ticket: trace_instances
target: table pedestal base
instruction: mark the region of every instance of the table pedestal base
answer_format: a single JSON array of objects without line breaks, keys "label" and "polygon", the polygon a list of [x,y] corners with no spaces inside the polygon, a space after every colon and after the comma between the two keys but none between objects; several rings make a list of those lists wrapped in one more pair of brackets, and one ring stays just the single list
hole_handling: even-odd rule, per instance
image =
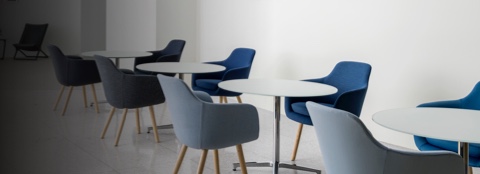
[{"label": "table pedestal base", "polygon": [[[169,124],[167,125],[163,125],[157,126],[157,129],[173,129],[173,124]],[[151,130],[153,130],[153,127],[148,127],[147,129],[147,133],[150,133]]]},{"label": "table pedestal base", "polygon": [[[297,170],[304,171],[313,172],[319,174],[321,173],[321,170],[313,169],[300,166],[298,166],[294,164],[278,163],[276,169],[281,168],[285,168]],[[271,162],[247,162],[246,165],[246,167],[273,167],[273,163]],[[233,166],[233,171],[235,171],[240,167],[239,163],[234,163]],[[278,171],[274,172],[277,173],[278,173]]]}]

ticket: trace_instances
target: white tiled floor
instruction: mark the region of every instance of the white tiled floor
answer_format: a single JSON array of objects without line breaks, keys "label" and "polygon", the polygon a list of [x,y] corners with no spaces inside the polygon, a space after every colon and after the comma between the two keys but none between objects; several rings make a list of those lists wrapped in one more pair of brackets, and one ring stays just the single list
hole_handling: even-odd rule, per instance
[{"label": "white tiled floor", "polygon": [[[146,134],[146,127],[150,125],[148,109],[142,109],[142,134],[136,134],[134,112],[130,110],[118,147],[113,146],[121,110],[117,111],[105,138],[100,140],[100,135],[111,107],[106,103],[100,105],[100,114],[95,113],[93,106],[84,109],[81,88],[74,88],[66,114],[62,118],[61,113],[65,98],[60,103],[56,111],[52,110],[55,99],[60,87],[55,78],[50,59],[40,59],[36,61],[21,61],[8,58],[0,62],[0,129],[2,140],[0,144],[0,173],[11,174],[132,174],[155,173],[172,173],[177,156],[179,146],[173,130],[160,130],[160,143],[155,143],[153,133]],[[261,125],[260,139],[243,145],[246,161],[270,161],[273,153],[272,145],[272,113],[259,108]],[[312,127],[305,127],[296,164],[323,170],[319,149]],[[297,125],[283,116],[281,124],[281,161],[289,162]],[[238,161],[236,151],[234,147],[220,150],[221,173],[242,173],[232,171],[232,164]],[[196,173],[197,166],[200,155],[200,150],[189,149],[183,163],[180,173]],[[154,106],[158,124],[170,124],[168,111],[163,112],[165,105]],[[204,173],[213,173],[212,153],[209,153]],[[271,168],[248,168],[249,173],[271,173]],[[102,85],[97,83],[96,87],[99,100],[105,100]],[[281,168],[280,173],[308,173]],[[87,91],[88,102],[92,102],[91,91],[88,86]]]}]

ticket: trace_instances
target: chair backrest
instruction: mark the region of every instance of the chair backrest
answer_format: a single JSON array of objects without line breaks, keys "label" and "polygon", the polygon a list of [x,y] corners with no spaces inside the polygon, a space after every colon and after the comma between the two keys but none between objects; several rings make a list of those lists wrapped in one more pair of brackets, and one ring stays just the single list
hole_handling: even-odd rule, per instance
[{"label": "chair backrest", "polygon": [[467,96],[462,99],[460,99],[462,106],[465,109],[469,109],[480,110],[480,82],[477,82],[477,83],[472,90]]},{"label": "chair backrest", "polygon": [[57,46],[53,45],[47,45],[48,52],[49,52],[51,56],[56,78],[59,83],[65,86],[69,86],[70,85],[68,77],[68,72],[69,74],[68,67],[68,62],[67,58],[64,54]]},{"label": "chair backrest", "polygon": [[384,166],[387,151],[385,147],[375,140],[371,134],[358,117],[348,112],[311,102],[307,102],[307,107],[311,117],[316,133],[327,172],[330,173],[379,174],[383,173],[383,164]]},{"label": "chair backrest", "polygon": [[162,51],[162,54],[165,55],[170,55],[175,54],[181,56],[183,52],[184,47],[186,42],[184,40],[180,40],[176,39],[175,40],[171,40],[167,45]]},{"label": "chair backrest", "polygon": [[48,24],[30,24],[28,23],[26,24],[19,43],[22,44],[31,44],[38,48],[42,47],[41,46],[47,30]]},{"label": "chair backrest", "polygon": [[164,102],[165,98],[162,91],[158,80],[155,76],[149,75],[128,74],[124,73],[117,68],[110,59],[102,56],[94,55],[95,59],[101,79],[103,86],[106,98],[109,104],[116,108],[137,108],[159,104]]},{"label": "chair backrest", "polygon": [[[345,92],[356,90],[360,90],[355,95],[355,101],[349,101],[346,108],[341,107],[336,107],[351,112],[354,114],[359,116],[361,112],[364,100],[368,87],[369,79],[371,71],[371,67],[369,64],[361,62],[346,61],[342,61],[337,64],[331,72],[330,74],[325,77],[323,83],[334,86],[338,89],[337,93],[327,96],[325,96],[325,100],[329,103],[335,104]],[[346,100],[352,100],[351,98]]]},{"label": "chair backrest", "polygon": [[157,75],[165,96],[168,102],[167,106],[170,113],[172,121],[174,128],[175,133],[180,142],[190,147],[200,147],[202,128],[202,116],[203,118],[202,109],[202,102],[196,97],[185,83],[179,79],[162,75]]},{"label": "chair backrest", "polygon": [[240,67],[251,67],[256,51],[254,49],[246,48],[238,48],[234,49],[228,58],[223,62],[223,66],[225,66],[227,70]]}]

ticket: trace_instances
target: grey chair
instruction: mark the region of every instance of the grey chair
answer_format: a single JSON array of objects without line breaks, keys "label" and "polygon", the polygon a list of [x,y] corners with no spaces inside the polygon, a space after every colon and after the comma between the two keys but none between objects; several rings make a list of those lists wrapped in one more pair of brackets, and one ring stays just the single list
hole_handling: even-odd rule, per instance
[{"label": "grey chair", "polygon": [[97,100],[94,84],[101,82],[98,70],[96,64],[94,60],[84,60],[80,57],[76,56],[66,56],[57,46],[53,45],[48,45],[47,48],[52,57],[52,61],[55,73],[57,80],[62,86],[56,100],[53,110],[57,110],[56,109],[64,91],[65,87],[70,87],[62,113],[62,117],[65,114],[69,101],[74,86],[82,86],[83,92],[84,103],[84,107],[87,107],[87,103],[85,87],[86,85],[90,85],[92,91],[95,107],[96,112],[99,113],[98,105]]},{"label": "grey chair", "polygon": [[241,144],[249,142],[257,139],[259,135],[259,127],[258,112],[254,106],[247,104],[215,104],[207,93],[199,91],[192,92],[188,86],[183,81],[179,79],[159,74],[158,78],[165,95],[168,105],[167,106],[170,112],[175,134],[182,145],[182,147],[173,173],[178,173],[186,151],[188,147],[196,149],[202,149],[203,151],[198,167],[198,173],[202,173],[206,158],[209,148],[214,150],[215,171],[219,173],[218,149],[232,146],[236,146],[241,169],[243,174],[247,173]]},{"label": "grey chair", "polygon": [[326,172],[336,174],[436,174],[460,174],[464,173],[462,158],[456,153],[445,151],[432,151],[428,152],[410,151],[403,151],[389,148],[376,141],[372,135],[359,118],[353,114],[348,112],[312,102],[307,102],[307,107],[312,119],[324,161]]},{"label": "grey chair", "polygon": [[[102,56],[94,55],[102,82],[106,98],[108,103],[113,106],[100,138],[103,139],[116,109],[117,108],[124,109],[122,120],[119,127],[115,142],[115,146],[117,146],[120,138],[125,121],[128,109],[136,109],[136,121],[137,133],[140,133],[139,108],[146,107],[148,106],[150,113],[153,128],[156,127],[156,123],[153,106],[159,104],[166,102],[164,96],[157,78],[151,75],[141,75],[124,73],[117,68],[110,59]],[[156,129],[153,129],[156,142],[159,142],[158,133]]]}]

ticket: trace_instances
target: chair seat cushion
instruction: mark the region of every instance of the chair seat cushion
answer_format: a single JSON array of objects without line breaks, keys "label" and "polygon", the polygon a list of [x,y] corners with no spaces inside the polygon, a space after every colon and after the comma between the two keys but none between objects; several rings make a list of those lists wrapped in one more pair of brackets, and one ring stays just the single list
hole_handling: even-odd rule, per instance
[{"label": "chair seat cushion", "polygon": [[220,81],[222,80],[214,79],[199,79],[195,81],[195,83],[198,87],[207,89],[212,90],[216,90],[218,87],[218,83],[222,82]]},{"label": "chair seat cushion", "polygon": [[34,49],[38,47],[34,44],[14,44],[12,45],[18,49]]},{"label": "chair seat cushion", "polygon": [[[439,147],[439,148],[455,152],[459,151],[458,150],[458,142],[442,140],[441,139],[427,138],[426,137],[427,142],[434,146]],[[469,143],[469,156],[478,157],[476,158],[480,157],[480,144]]]},{"label": "chair seat cushion", "polygon": [[[306,105],[306,102],[296,102],[291,104],[292,110],[297,113],[304,115],[309,115]],[[333,107],[333,105],[332,104],[320,103],[319,104],[325,105],[323,106]]]}]

